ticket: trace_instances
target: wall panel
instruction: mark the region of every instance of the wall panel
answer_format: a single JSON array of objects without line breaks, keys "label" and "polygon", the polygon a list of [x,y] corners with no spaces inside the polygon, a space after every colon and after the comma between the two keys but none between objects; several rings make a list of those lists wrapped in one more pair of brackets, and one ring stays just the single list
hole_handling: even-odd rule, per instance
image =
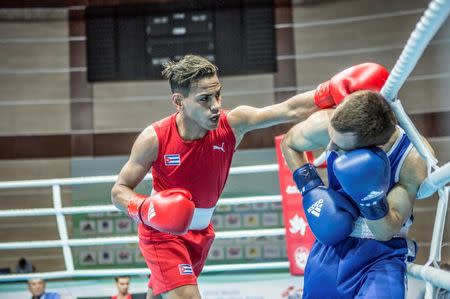
[{"label": "wall panel", "polygon": [[66,133],[70,131],[70,106],[67,104],[50,104],[46,105],[29,105],[5,106],[0,108],[0,132],[4,135],[18,135],[34,133],[40,134],[44,134]]},{"label": "wall panel", "polygon": [[35,69],[43,69],[66,68],[68,67],[68,45],[64,43],[34,43],[30,44],[16,43],[8,44],[0,44],[0,53],[1,57],[8,57],[8,59],[0,59],[0,69],[9,69],[15,71],[23,71]]},{"label": "wall panel", "polygon": [[68,87],[69,81],[68,73],[56,74],[48,74],[44,73],[42,74],[22,74],[0,75],[0,89],[1,99],[9,101],[16,100],[16,101],[25,100],[52,99],[50,100],[61,99],[68,99],[69,93]]},{"label": "wall panel", "polygon": [[330,20],[344,18],[359,17],[361,18],[368,15],[388,13],[413,10],[418,9],[425,9],[430,1],[426,0],[377,0],[376,3],[371,0],[355,0],[333,1],[323,1],[319,4],[311,5],[299,5],[299,0],[293,0],[293,16],[294,22],[314,22],[324,20]]},{"label": "wall panel", "polygon": [[295,29],[296,49],[298,54],[302,54],[331,51],[352,50],[358,48],[370,48],[391,45],[401,45],[406,41],[415,25],[419,19],[420,14],[401,16],[396,16],[379,20],[360,20],[338,24],[320,25],[309,27]]}]

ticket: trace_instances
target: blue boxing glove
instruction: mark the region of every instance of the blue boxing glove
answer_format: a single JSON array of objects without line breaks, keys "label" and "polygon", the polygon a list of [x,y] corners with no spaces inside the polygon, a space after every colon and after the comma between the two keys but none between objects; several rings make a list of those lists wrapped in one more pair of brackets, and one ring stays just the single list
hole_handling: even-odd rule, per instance
[{"label": "blue boxing glove", "polygon": [[373,147],[354,150],[341,155],[333,163],[333,170],[342,188],[353,200],[359,208],[361,213],[366,219],[373,220],[377,220],[382,218],[388,213],[389,209],[386,195],[389,187],[390,179],[390,162],[385,152],[377,147]]},{"label": "blue boxing glove", "polygon": [[308,223],[317,240],[326,245],[334,245],[348,237],[351,233],[353,229],[353,223],[357,218],[360,213],[350,200],[332,189],[327,188],[323,183],[314,166],[308,163],[297,169],[293,174],[294,180],[303,196],[303,206]]}]

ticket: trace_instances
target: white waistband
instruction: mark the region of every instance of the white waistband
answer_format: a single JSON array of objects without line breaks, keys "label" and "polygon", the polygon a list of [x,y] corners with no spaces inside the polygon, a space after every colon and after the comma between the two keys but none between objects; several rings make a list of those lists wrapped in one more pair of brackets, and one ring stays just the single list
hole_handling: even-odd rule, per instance
[{"label": "white waistband", "polygon": [[[351,237],[367,239],[375,239],[374,235],[371,231],[363,217],[358,217],[358,218],[354,223],[354,227],[352,232],[350,235]],[[409,228],[409,227],[405,226],[401,228],[401,229],[398,233],[393,236],[393,238],[406,238],[407,233]]]},{"label": "white waistband", "polygon": [[[417,246],[415,242],[407,238],[407,233],[412,222],[410,218],[405,225],[401,229],[398,233],[393,236],[393,238],[404,238],[408,249],[406,256],[406,260],[410,262],[414,261],[417,251]],[[375,239],[374,235],[373,235],[363,217],[359,217],[354,223],[354,228],[350,236],[352,237],[366,239]]]},{"label": "white waistband", "polygon": [[214,207],[206,209],[204,208],[195,208],[193,219],[189,228],[191,230],[201,230],[207,228],[211,220],[215,207]]}]

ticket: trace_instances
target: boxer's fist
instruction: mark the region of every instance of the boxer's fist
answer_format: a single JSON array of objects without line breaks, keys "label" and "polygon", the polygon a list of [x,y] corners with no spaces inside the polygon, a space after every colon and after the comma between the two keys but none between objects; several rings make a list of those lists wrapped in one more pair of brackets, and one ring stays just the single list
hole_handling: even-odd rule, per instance
[{"label": "boxer's fist", "polygon": [[320,84],[316,89],[314,97],[314,101],[317,106],[323,109],[332,107],[339,104],[348,95],[359,90],[370,90],[379,92],[384,85],[390,73],[381,65],[374,63],[363,63],[349,68],[335,75],[330,80]]},{"label": "boxer's fist", "polygon": [[306,194],[303,198],[303,207],[309,225],[317,240],[326,245],[334,245],[347,238],[353,230],[353,223],[357,218],[359,214],[358,210],[351,201],[339,193],[331,189],[324,186],[319,186]]},{"label": "boxer's fist", "polygon": [[189,191],[181,188],[173,188],[158,192],[151,196],[148,196],[137,194],[129,201],[127,209],[129,216],[135,220],[138,221],[159,231],[177,235],[182,235],[186,233],[191,223],[194,214],[195,206],[192,200],[192,196]]},{"label": "boxer's fist", "polygon": [[353,223],[357,218],[359,214],[357,209],[350,200],[339,193],[329,188],[325,187],[313,165],[309,164],[305,164],[294,172],[293,177],[297,185],[303,196],[303,206],[308,223],[314,235],[318,241],[326,245],[334,245],[348,237],[351,233],[353,229]]},{"label": "boxer's fist", "polygon": [[359,149],[348,152],[338,157],[333,163],[333,169],[337,179],[345,192],[349,195],[358,206],[361,213],[364,217],[370,220],[377,220],[383,218],[389,211],[386,195],[388,191],[390,183],[390,172],[391,172],[389,159],[384,151],[377,147],[369,148]]}]

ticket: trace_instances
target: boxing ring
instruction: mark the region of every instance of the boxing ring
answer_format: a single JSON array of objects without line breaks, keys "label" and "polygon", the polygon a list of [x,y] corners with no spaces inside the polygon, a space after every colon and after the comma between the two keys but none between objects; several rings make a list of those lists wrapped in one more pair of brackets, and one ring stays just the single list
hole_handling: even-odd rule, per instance
[{"label": "boxing ring", "polygon": [[[424,199],[438,192],[439,196],[428,262],[424,265],[408,264],[408,274],[426,282],[426,298],[432,298],[434,288],[438,287],[450,290],[450,272],[440,270],[437,263],[441,261],[441,249],[450,188],[446,184],[450,182],[450,162],[438,168],[437,161],[422,141],[418,132],[406,114],[400,102],[396,97],[398,92],[417,63],[429,42],[445,20],[450,12],[450,0],[436,0],[431,2],[409,39],[381,92],[388,101],[396,114],[400,124],[407,134],[422,157],[427,163],[429,176],[422,184],[417,194],[418,199]],[[96,176],[75,178],[0,182],[0,189],[35,188],[52,188],[53,208],[5,210],[0,211],[0,218],[15,217],[56,216],[60,240],[53,240],[18,242],[6,242],[0,243],[0,250],[50,248],[62,248],[65,266],[65,270],[61,271],[26,274],[0,275],[0,282],[22,281],[34,277],[49,279],[81,277],[100,277],[122,275],[146,275],[150,273],[147,268],[94,270],[75,270],[71,246],[80,246],[128,244],[138,244],[138,236],[73,239],[69,238],[65,215],[70,215],[118,211],[113,205],[103,205],[79,207],[62,207],[61,187],[115,182],[118,176]],[[203,272],[216,272],[246,270],[289,269],[289,262],[281,262],[214,265],[205,266]],[[271,236],[281,236],[285,234],[285,228],[265,229],[222,232],[216,232],[216,239],[230,239],[246,237]],[[260,196],[231,198],[222,198],[217,205],[232,205],[281,202],[281,195]],[[278,164],[266,164],[231,168],[230,175],[278,172]],[[144,180],[151,180],[151,176],[147,175]]]}]

